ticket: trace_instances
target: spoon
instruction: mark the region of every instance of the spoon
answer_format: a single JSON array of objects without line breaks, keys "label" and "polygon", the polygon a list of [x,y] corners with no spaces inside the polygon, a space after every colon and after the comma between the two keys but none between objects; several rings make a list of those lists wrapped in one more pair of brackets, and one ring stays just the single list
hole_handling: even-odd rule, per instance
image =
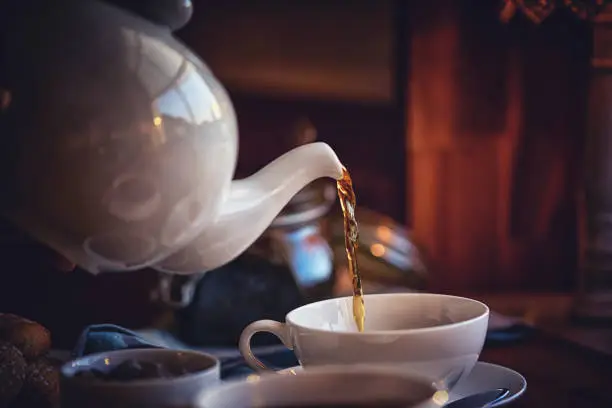
[{"label": "spoon", "polygon": [[493,404],[499,402],[509,394],[509,390],[505,388],[499,388],[474,394],[473,394],[451,402],[443,406],[443,408],[485,408],[489,407]]}]

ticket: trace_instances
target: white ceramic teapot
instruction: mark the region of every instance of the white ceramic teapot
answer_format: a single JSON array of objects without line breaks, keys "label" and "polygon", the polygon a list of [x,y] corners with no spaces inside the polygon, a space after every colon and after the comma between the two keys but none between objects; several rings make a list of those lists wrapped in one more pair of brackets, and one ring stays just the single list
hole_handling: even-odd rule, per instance
[{"label": "white ceramic teapot", "polygon": [[259,236],[295,193],[319,177],[341,178],[343,167],[330,147],[321,142],[298,147],[246,179],[232,181],[238,150],[236,117],[229,96],[207,67],[191,52],[173,37],[170,29],[98,0],[34,0],[27,2],[12,1],[11,11],[0,16],[2,40],[0,67],[0,202],[3,214],[38,239],[92,273],[109,270],[120,271],[149,267],[172,273],[200,272],[218,267],[239,255]]}]

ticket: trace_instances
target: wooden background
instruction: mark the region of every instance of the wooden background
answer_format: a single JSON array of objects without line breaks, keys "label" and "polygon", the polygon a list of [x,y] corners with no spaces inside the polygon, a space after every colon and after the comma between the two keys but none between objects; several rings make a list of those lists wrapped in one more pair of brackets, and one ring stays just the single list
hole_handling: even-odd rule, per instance
[{"label": "wooden background", "polygon": [[580,186],[581,157],[590,39],[589,26],[560,11],[538,26],[519,16],[505,26],[498,20],[498,3],[472,0],[396,1],[389,0],[231,1],[206,0],[196,4],[196,18],[180,35],[201,54],[234,96],[241,126],[240,175],[253,171],[288,148],[282,142],[292,122],[302,114],[312,118],[323,140],[331,144],[353,173],[360,203],[409,224],[430,258],[435,277],[435,288],[442,290],[568,290],[574,286],[577,260],[577,225],[579,216],[575,202]]}]

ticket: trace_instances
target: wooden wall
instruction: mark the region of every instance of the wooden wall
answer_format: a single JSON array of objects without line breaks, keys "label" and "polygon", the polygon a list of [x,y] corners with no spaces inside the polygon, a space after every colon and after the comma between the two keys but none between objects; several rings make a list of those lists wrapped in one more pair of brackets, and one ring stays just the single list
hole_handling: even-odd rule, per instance
[{"label": "wooden wall", "polygon": [[390,215],[401,221],[406,220],[405,185],[404,112],[398,85],[403,78],[395,67],[406,63],[398,54],[397,34],[403,21],[397,20],[398,3],[392,0],[302,0],[296,1],[274,0],[201,0],[195,3],[195,14],[192,22],[178,34],[203,58],[231,93],[238,116],[240,132],[239,177],[253,172],[290,148],[289,139],[295,122],[307,116],[317,128],[319,139],[331,145],[352,174],[361,204]]},{"label": "wooden wall", "polygon": [[322,139],[332,144],[354,174],[361,203],[408,223],[430,258],[439,290],[569,289],[573,286],[577,259],[575,194],[578,187],[589,45],[589,27],[560,12],[538,27],[519,17],[506,26],[499,21],[497,3],[468,0],[403,1],[341,0],[280,1],[202,0],[194,22],[181,35],[196,49],[233,93],[241,126],[240,174],[248,174],[288,148],[284,140],[293,122],[302,115],[312,116]]},{"label": "wooden wall", "polygon": [[203,56],[222,82],[232,90],[267,95],[366,102],[387,104],[393,99],[393,75],[395,22],[393,18],[395,2],[391,0],[310,0],[306,1],[268,0],[257,1],[241,0],[195,0],[195,18],[180,34]]},{"label": "wooden wall", "polygon": [[407,133],[407,163],[409,174],[409,216],[417,238],[429,252],[436,275],[435,288],[448,291],[509,290],[568,290],[574,286],[577,265],[576,196],[578,192],[589,49],[589,32],[586,26],[561,13],[553,16],[538,28],[520,18],[505,27],[496,20],[497,9],[472,2],[435,1],[416,9],[411,40],[410,100],[407,106],[411,121]]}]

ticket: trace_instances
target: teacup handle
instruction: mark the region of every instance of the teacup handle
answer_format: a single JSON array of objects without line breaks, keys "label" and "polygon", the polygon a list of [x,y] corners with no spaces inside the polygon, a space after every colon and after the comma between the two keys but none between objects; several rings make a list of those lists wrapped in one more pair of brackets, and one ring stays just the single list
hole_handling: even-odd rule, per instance
[{"label": "teacup handle", "polygon": [[293,350],[293,346],[289,334],[289,329],[287,325],[273,320],[259,320],[250,324],[242,331],[239,342],[239,349],[247,364],[253,369],[259,372],[273,371],[272,369],[264,365],[253,353],[251,347],[251,339],[256,333],[263,332],[267,332],[272,334],[279,338],[285,346],[291,350]]}]

